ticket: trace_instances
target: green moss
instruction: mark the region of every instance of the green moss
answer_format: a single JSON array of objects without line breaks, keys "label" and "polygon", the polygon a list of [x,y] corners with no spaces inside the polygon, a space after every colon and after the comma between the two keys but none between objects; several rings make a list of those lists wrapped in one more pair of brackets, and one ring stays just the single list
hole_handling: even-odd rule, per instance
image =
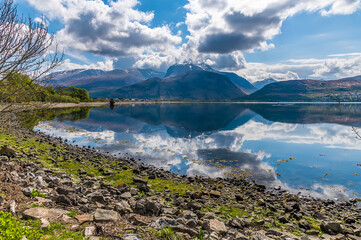
[{"label": "green moss", "polygon": [[200,188],[197,188],[192,186],[188,184],[180,183],[171,180],[157,179],[150,179],[149,182],[150,186],[151,184],[151,189],[162,192],[166,189],[167,189],[171,192],[176,192],[180,194],[180,195],[184,195],[186,192],[187,191],[191,191],[200,190]]}]

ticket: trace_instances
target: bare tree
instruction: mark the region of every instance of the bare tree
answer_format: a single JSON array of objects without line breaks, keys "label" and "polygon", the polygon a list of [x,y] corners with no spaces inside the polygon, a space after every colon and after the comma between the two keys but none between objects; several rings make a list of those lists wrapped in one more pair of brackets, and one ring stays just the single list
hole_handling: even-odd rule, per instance
[{"label": "bare tree", "polygon": [[14,0],[0,0],[0,93],[0,103],[3,107],[0,106],[0,112],[9,110],[14,102],[20,102],[22,103],[31,101],[36,93],[38,84],[46,86],[49,82],[50,71],[60,64],[63,58],[63,53],[59,53],[57,44],[55,41],[54,34],[49,34],[48,30],[44,23],[36,23],[30,18],[26,18],[19,16]]},{"label": "bare tree", "polygon": [[352,128],[353,132],[357,135],[356,136],[355,138],[359,140],[361,140],[361,135],[357,128],[353,127]]}]

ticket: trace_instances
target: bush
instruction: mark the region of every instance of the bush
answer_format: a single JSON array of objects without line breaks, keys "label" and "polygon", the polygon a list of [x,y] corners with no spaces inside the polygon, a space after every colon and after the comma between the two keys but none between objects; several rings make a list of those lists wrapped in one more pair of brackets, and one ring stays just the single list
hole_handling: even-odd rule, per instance
[{"label": "bush", "polygon": [[21,240],[23,236],[25,236],[29,239],[33,240],[37,240],[40,239],[41,235],[40,231],[30,229],[23,224],[19,221],[14,218],[11,213],[8,213],[0,211],[0,240]]}]

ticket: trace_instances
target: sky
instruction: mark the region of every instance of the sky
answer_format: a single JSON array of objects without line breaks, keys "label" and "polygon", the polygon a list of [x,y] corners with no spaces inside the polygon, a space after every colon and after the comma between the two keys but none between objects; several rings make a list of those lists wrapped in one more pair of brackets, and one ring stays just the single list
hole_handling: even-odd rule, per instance
[{"label": "sky", "polygon": [[252,82],[269,78],[279,80],[306,79],[321,79],[326,80],[361,75],[361,0],[207,0],[15,0],[19,13],[47,26],[50,32],[55,34],[59,47],[65,51],[65,60],[58,70],[89,68],[107,70],[137,68],[150,68],[164,72],[171,65],[184,63],[207,64],[218,70],[234,72]]}]

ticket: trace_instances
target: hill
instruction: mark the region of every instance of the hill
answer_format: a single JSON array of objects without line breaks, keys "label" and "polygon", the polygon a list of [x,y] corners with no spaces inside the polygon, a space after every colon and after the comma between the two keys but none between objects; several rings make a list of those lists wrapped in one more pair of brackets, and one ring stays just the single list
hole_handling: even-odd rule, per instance
[{"label": "hill", "polygon": [[54,85],[58,85],[67,87],[72,86],[80,87],[88,90],[91,97],[102,97],[106,98],[109,97],[109,92],[110,92],[121,87],[131,85],[145,80],[149,78],[156,77],[160,77],[164,75],[164,73],[155,71],[150,69],[136,69],[120,70],[106,71],[91,69],[86,70],[82,69],[75,70],[67,71],[53,73],[52,76]]},{"label": "hill", "polygon": [[246,78],[241,77],[234,73],[230,72],[219,72],[222,74],[226,76],[238,86],[242,89],[245,93],[250,94],[258,90],[258,89],[245,79]]},{"label": "hill", "polygon": [[277,82],[277,81],[272,78],[269,78],[259,81],[254,82],[253,85],[255,88],[260,89],[269,84]]},{"label": "hill", "polygon": [[337,80],[324,81],[316,80],[293,80],[273,83],[266,86],[254,93],[248,96],[243,98],[244,100],[259,101],[334,101],[361,101],[361,76],[356,76],[356,77]]},{"label": "hill", "polygon": [[246,94],[228,78],[224,75],[212,72],[202,71],[190,71],[177,76],[162,78],[164,79],[154,78],[129,86],[118,89],[112,93],[112,97],[123,98],[150,99],[175,100],[233,100],[245,96]]},{"label": "hill", "polygon": [[165,76],[166,77],[170,77],[179,75],[187,72],[194,71],[205,71],[218,73],[226,76],[227,77],[243,90],[245,93],[250,94],[258,90],[249,82],[244,78],[237,75],[237,74],[230,72],[220,72],[205,64],[198,65],[192,64],[176,64],[170,67],[169,67]]}]

